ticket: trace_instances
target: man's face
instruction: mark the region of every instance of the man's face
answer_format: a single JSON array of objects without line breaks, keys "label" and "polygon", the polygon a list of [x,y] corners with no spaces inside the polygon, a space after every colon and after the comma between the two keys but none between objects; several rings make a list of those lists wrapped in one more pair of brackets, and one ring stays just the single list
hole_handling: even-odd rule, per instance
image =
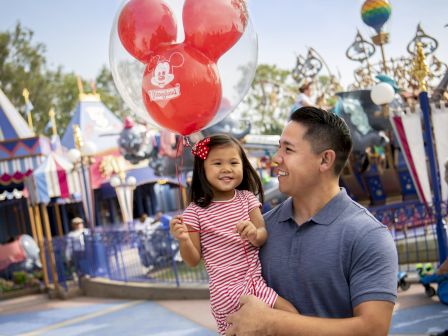
[{"label": "man's face", "polygon": [[279,188],[281,192],[293,197],[297,195],[305,195],[308,191],[312,191],[319,183],[319,169],[321,162],[321,156],[312,151],[311,145],[308,141],[303,139],[303,137],[306,131],[306,127],[299,123],[290,121],[285,128],[281,136],[278,150],[272,160],[278,164],[277,170],[279,183]]}]

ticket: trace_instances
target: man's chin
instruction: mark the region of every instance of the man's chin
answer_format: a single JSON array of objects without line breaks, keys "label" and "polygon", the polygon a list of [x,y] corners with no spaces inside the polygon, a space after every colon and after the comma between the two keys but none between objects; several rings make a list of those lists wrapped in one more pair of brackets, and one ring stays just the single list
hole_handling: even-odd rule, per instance
[{"label": "man's chin", "polygon": [[287,190],[286,186],[282,185],[282,184],[280,181],[279,184],[278,188],[281,193],[287,194]]}]

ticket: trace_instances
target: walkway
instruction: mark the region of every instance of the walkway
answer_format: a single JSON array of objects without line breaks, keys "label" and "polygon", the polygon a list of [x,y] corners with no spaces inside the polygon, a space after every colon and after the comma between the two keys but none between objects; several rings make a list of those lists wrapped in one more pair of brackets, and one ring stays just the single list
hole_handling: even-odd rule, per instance
[{"label": "walkway", "polygon": [[[174,336],[195,335],[199,336],[216,335],[214,322],[210,314],[207,300],[172,301],[143,301],[117,300],[80,297],[66,301],[48,300],[47,295],[33,295],[27,297],[6,301],[0,301],[0,335],[61,335],[68,336],[91,335],[108,335],[112,336],[133,335],[155,335]],[[393,319],[390,335],[427,335],[448,329],[448,306],[439,303],[437,297],[427,298],[424,293],[422,285],[413,285],[408,291],[399,293],[399,301]]]}]

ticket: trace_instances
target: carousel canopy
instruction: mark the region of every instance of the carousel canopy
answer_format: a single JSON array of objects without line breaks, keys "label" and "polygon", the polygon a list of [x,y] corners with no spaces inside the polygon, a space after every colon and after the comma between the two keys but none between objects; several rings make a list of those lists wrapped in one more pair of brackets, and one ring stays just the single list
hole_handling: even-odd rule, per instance
[{"label": "carousel canopy", "polygon": [[27,138],[35,136],[33,132],[29,127],[23,118],[9,100],[0,88],[0,141],[10,140],[22,138]]},{"label": "carousel canopy", "polygon": [[123,126],[122,122],[101,102],[99,95],[89,94],[82,94],[80,100],[73,113],[73,117],[67,127],[62,139],[62,145],[70,149],[75,147],[73,132],[73,125],[79,125],[83,138],[84,142],[90,141],[94,143],[98,154],[112,151],[118,149],[118,138]]}]

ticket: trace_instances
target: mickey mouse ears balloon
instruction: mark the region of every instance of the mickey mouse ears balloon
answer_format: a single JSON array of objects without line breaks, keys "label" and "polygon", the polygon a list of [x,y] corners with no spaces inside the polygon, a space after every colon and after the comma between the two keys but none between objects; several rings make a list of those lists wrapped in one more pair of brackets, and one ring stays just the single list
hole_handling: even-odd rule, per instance
[{"label": "mickey mouse ears balloon", "polygon": [[134,57],[143,62],[149,61],[151,54],[162,45],[176,42],[177,30],[177,26],[173,14],[168,6],[161,0],[131,0],[124,5],[118,18],[118,35],[125,49]]},{"label": "mickey mouse ears balloon", "polygon": [[112,75],[119,92],[132,111],[138,116],[159,127],[168,129],[182,135],[187,135],[211,126],[225,118],[242,100],[249,89],[256,71],[257,55],[257,38],[247,14],[244,0],[127,0],[118,12],[112,29],[110,43],[110,60]]},{"label": "mickey mouse ears balloon", "polygon": [[182,14],[185,33],[185,42],[195,47],[216,62],[218,58],[234,45],[241,37],[246,27],[248,19],[248,15],[245,2],[242,0],[235,0],[231,1],[227,0],[186,0],[184,5]]}]

